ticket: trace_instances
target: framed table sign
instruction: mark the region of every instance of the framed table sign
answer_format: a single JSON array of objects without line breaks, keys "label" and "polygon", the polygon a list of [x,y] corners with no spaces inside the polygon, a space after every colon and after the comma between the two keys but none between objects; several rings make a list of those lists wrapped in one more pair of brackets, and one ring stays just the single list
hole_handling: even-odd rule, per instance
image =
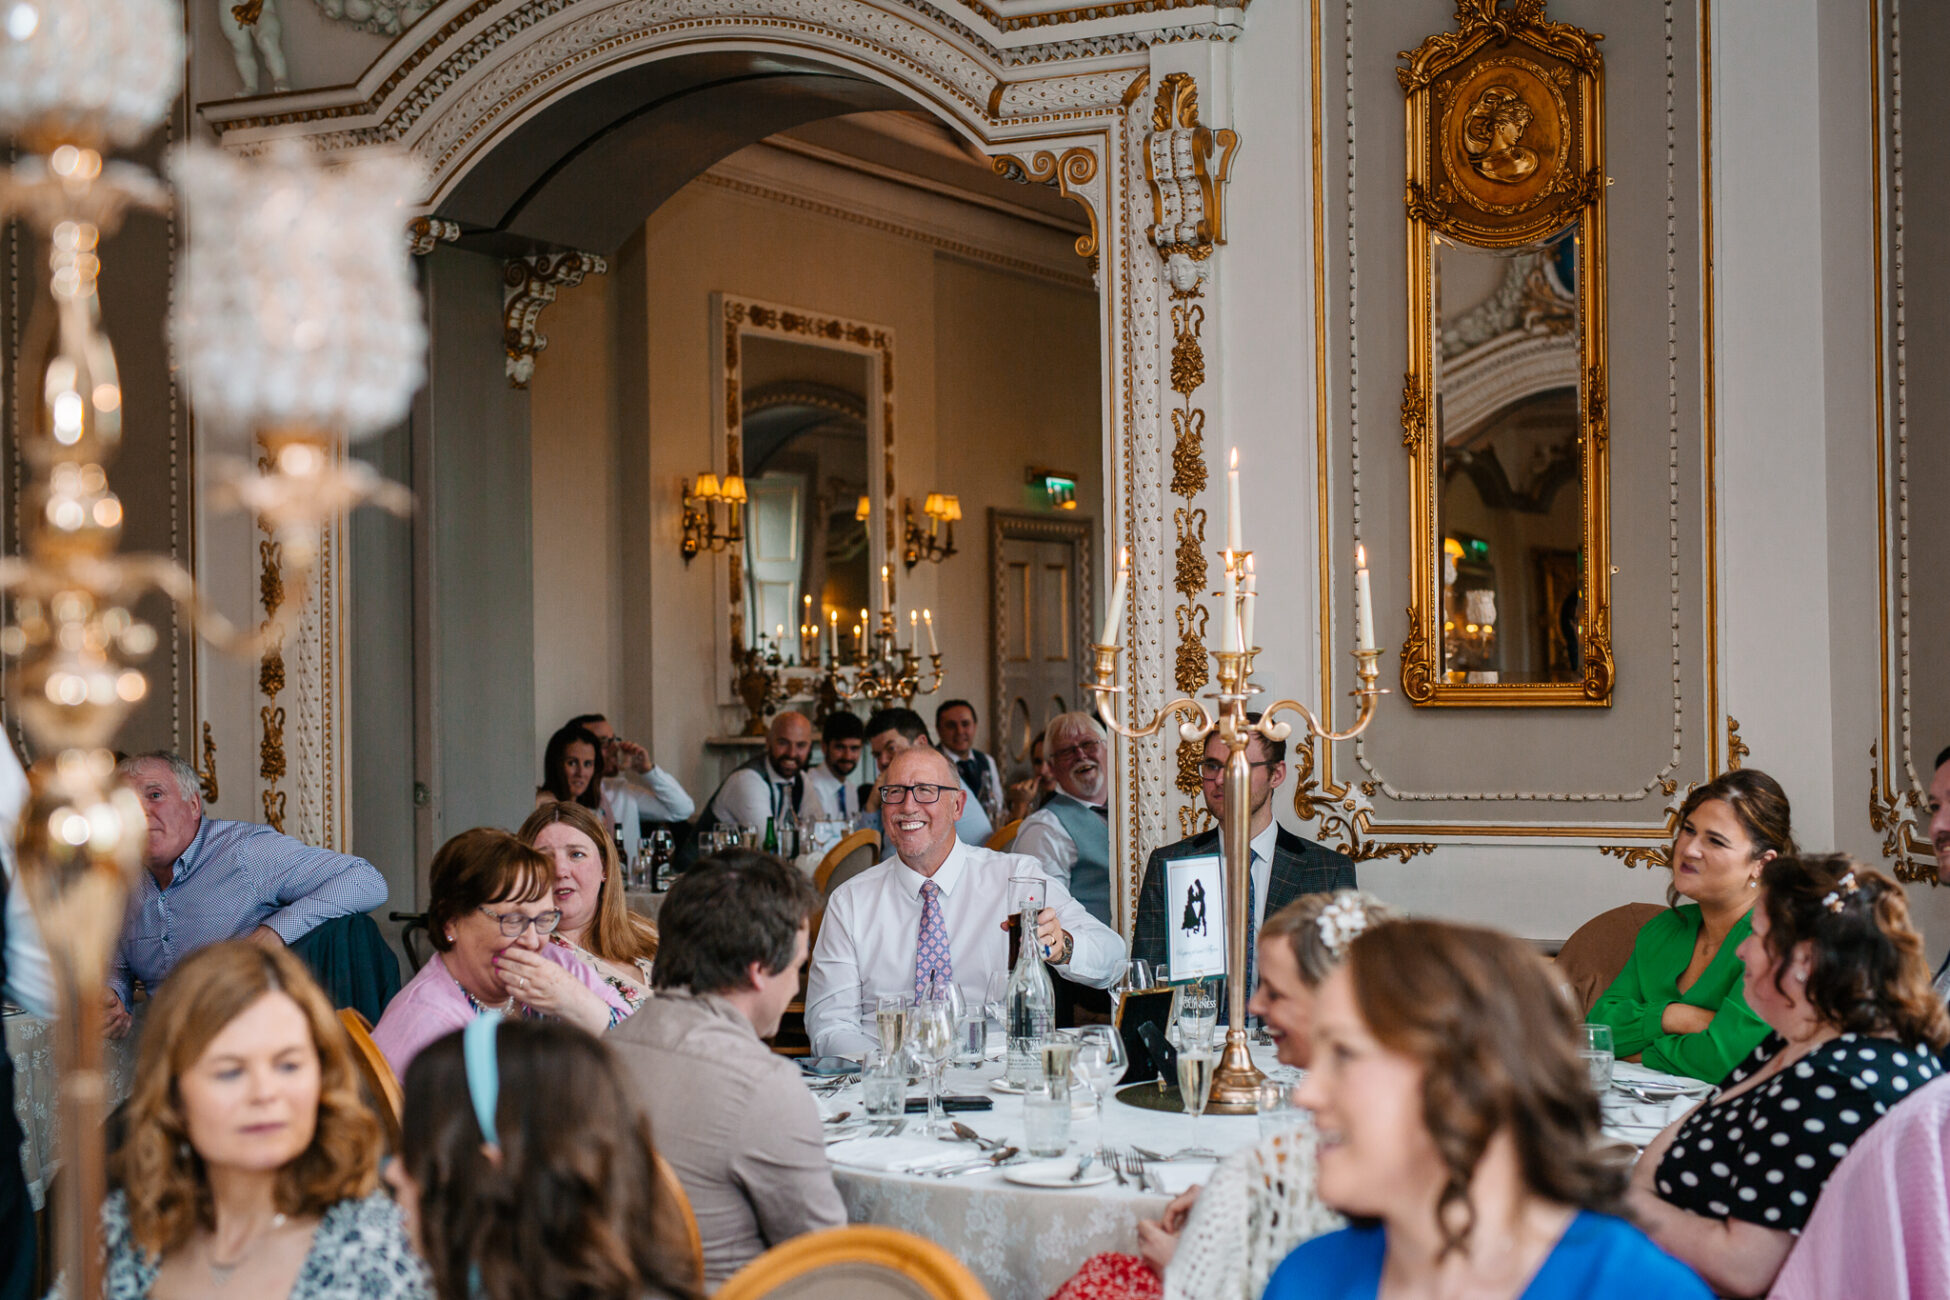
[{"label": "framed table sign", "polygon": [[1167,863],[1167,911],[1168,969],[1171,982],[1177,985],[1226,973],[1226,945],[1223,860],[1217,854],[1174,859]]}]

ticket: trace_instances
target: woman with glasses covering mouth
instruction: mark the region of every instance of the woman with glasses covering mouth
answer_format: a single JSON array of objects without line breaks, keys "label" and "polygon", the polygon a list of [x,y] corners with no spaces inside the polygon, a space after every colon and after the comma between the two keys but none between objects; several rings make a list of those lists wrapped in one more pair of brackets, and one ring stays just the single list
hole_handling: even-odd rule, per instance
[{"label": "woman with glasses covering mouth", "polygon": [[436,953],[389,1005],[372,1035],[396,1073],[401,1076],[420,1049],[492,1008],[520,1016],[557,1019],[598,1035],[628,1015],[629,1008],[586,963],[563,947],[546,942],[562,920],[553,898],[554,869],[547,856],[504,831],[478,827],[451,838],[437,853],[430,868],[428,928]]}]

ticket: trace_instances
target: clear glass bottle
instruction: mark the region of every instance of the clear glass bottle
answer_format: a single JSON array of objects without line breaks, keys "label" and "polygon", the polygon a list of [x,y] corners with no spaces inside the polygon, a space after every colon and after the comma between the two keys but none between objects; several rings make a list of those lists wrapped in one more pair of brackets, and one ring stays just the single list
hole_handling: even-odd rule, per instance
[{"label": "clear glass bottle", "polygon": [[1040,1046],[1054,1028],[1054,987],[1045,967],[1040,945],[1036,940],[1038,906],[1028,906],[1013,920],[1016,957],[1004,998],[1004,1014],[1007,1043],[1005,1081],[1020,1087],[1042,1074]]},{"label": "clear glass bottle", "polygon": [[781,810],[778,827],[778,851],[780,856],[790,859],[798,857],[800,849],[800,835],[798,821],[788,799]]}]

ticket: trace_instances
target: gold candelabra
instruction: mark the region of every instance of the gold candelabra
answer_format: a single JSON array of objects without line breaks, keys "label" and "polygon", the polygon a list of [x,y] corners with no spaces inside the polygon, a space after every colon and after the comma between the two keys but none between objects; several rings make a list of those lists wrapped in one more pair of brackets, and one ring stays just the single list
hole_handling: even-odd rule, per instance
[{"label": "gold candelabra", "polygon": [[927,612],[927,634],[930,647],[924,668],[915,640],[915,620],[911,611],[909,645],[899,645],[894,612],[889,608],[880,614],[877,628],[861,636],[857,642],[854,660],[844,664],[836,657],[828,662],[826,684],[839,701],[869,700],[880,705],[910,707],[914,696],[931,694],[938,690],[943,680],[942,656],[935,645],[931,612]]},{"label": "gold candelabra", "polygon": [[[1259,647],[1250,645],[1250,630],[1239,636],[1241,595],[1235,590],[1234,575],[1248,569],[1249,552],[1230,550],[1222,553],[1227,566],[1227,589],[1213,594],[1229,602],[1220,612],[1230,632],[1221,649],[1211,652],[1216,663],[1215,688],[1204,693],[1214,709],[1184,695],[1169,701],[1144,725],[1120,723],[1114,704],[1125,689],[1117,685],[1121,646],[1113,639],[1129,570],[1121,564],[1114,613],[1094,651],[1093,679],[1086,684],[1096,699],[1098,715],[1109,729],[1131,740],[1155,735],[1173,716],[1189,713],[1196,717],[1178,724],[1179,737],[1197,744],[1216,734],[1226,745],[1222,842],[1226,888],[1228,1024],[1224,1052],[1214,1071],[1207,1110],[1216,1113],[1250,1114],[1257,1109],[1257,1091],[1266,1076],[1252,1064],[1245,1025],[1247,944],[1253,941],[1246,904],[1250,858],[1250,743],[1255,736],[1272,743],[1287,740],[1294,727],[1274,719],[1282,710],[1298,714],[1312,735],[1332,742],[1358,737],[1373,719],[1379,696],[1388,692],[1376,686],[1380,651],[1368,644],[1371,622],[1365,616],[1365,567],[1357,571],[1362,595],[1361,646],[1354,651],[1360,685],[1350,693],[1358,700],[1358,716],[1347,730],[1331,731],[1304,703],[1284,698],[1263,710],[1257,722],[1248,721],[1248,701],[1261,691],[1250,680]],[[1249,607],[1242,624],[1250,629]]]}]

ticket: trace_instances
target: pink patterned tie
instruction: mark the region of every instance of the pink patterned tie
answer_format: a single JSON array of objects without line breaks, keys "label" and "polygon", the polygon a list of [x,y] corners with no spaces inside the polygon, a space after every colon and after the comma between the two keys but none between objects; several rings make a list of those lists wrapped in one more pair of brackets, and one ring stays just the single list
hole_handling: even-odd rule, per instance
[{"label": "pink patterned tie", "polygon": [[943,985],[951,983],[953,978],[952,960],[940,900],[940,886],[930,879],[921,885],[922,911],[919,927],[914,979],[916,999],[923,997],[931,980]]}]

